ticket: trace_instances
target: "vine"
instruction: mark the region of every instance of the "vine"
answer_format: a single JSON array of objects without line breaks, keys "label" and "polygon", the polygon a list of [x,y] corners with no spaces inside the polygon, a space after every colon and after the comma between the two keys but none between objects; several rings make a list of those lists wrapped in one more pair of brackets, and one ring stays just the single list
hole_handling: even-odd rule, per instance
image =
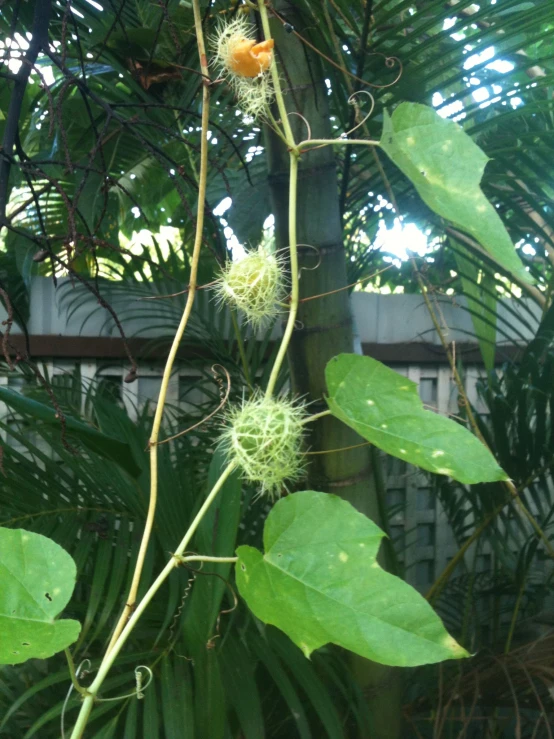
[{"label": "vine", "polygon": [[[252,547],[240,546],[235,555],[217,557],[189,552],[189,546],[202,520],[235,470],[272,499],[301,478],[306,464],[305,425],[331,414],[359,433],[366,442],[421,468],[465,483],[502,482],[517,499],[517,492],[473,427],[474,434],[453,420],[438,416],[423,407],[414,384],[369,357],[344,354],[334,358],[327,366],[328,409],[310,416],[301,402],[275,394],[294,330],[300,303],[297,228],[298,175],[300,158],[315,148],[326,146],[379,146],[413,183],[427,205],[457,226],[464,226],[464,215],[454,201],[460,185],[452,182],[450,153],[442,162],[428,155],[429,141],[437,139],[474,164],[466,200],[492,222],[498,216],[479,188],[483,155],[458,126],[425,107],[404,103],[385,122],[382,140],[348,138],[364,125],[373,109],[362,119],[357,106],[349,132],[339,139],[312,138],[308,120],[306,139],[296,142],[290,122],[277,67],[267,2],[245,0],[249,10],[259,14],[264,39],[258,41],[245,14],[221,25],[212,45],[216,69],[235,92],[240,109],[264,121],[287,146],[289,160],[288,225],[288,264],[290,287],[285,328],[264,394],[255,391],[240,340],[239,350],[251,396],[226,413],[226,428],[219,441],[228,462],[173,553],[138,603],[137,596],[156,513],[158,490],[158,446],[190,430],[159,441],[169,381],[180,343],[187,327],[196,295],[208,175],[208,137],[211,80],[199,0],[192,0],[202,91],[201,136],[195,235],[186,303],[165,366],[149,442],[150,468],[149,505],[129,594],[94,679],[88,688],[81,687],[68,645],[77,639],[79,624],[70,620],[54,620],[70,597],[76,569],[68,553],[39,535],[1,529],[2,537],[16,539],[23,550],[49,546],[65,577],[61,594],[40,593],[47,601],[51,639],[35,656],[45,657],[65,649],[73,687],[84,697],[70,739],[82,738],[96,701],[113,700],[100,697],[103,683],[142,615],[175,568],[191,562],[234,563],[238,591],[258,618],[283,630],[306,655],[329,641],[385,665],[411,666],[470,656],[448,633],[428,602],[407,584],[379,568],[377,555],[383,531],[339,497],[314,491],[295,492],[277,501],[266,520],[263,553]],[[284,261],[262,247],[224,269],[215,286],[220,300],[228,304],[237,330],[236,310],[240,310],[254,327],[275,314],[285,297]],[[525,273],[500,230],[493,240],[487,232],[468,229],[476,240],[525,281]],[[31,636],[0,651],[0,662],[20,656],[20,648],[33,646],[32,625],[27,626]],[[145,689],[139,667],[135,670],[137,699]],[[67,203],[72,215],[70,226],[76,241],[75,203]],[[80,87],[82,83],[69,72],[65,84]],[[231,382],[227,375],[227,390],[217,411],[227,402]],[[46,586],[36,579],[29,583],[29,591]],[[356,105],[361,91],[354,91],[348,101]],[[50,55],[65,70],[65,59]],[[108,122],[116,115],[108,105]],[[269,107],[275,102],[278,119]]]}]

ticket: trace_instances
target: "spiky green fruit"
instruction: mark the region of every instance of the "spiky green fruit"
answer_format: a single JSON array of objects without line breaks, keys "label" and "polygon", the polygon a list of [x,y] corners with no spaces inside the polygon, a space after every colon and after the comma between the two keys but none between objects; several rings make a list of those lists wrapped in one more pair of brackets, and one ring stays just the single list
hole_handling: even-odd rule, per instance
[{"label": "spiky green fruit", "polygon": [[230,459],[241,469],[244,479],[259,485],[260,493],[273,497],[280,494],[283,489],[303,475],[305,467],[305,457],[302,449],[304,430],[303,421],[306,417],[304,407],[282,398],[269,398],[260,395],[244,402],[242,406],[231,410],[228,416],[228,424],[220,439]]},{"label": "spiky green fruit", "polygon": [[262,324],[264,320],[275,316],[277,303],[283,299],[285,293],[283,271],[279,259],[261,246],[256,252],[249,253],[239,260],[228,263],[216,284],[216,291],[219,300],[241,310],[245,315],[248,321],[255,326]]}]

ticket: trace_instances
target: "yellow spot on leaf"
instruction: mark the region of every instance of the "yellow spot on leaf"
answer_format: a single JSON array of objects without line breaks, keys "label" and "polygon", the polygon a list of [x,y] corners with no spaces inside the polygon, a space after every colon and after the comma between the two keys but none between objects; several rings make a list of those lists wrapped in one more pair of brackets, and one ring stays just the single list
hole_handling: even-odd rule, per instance
[{"label": "yellow spot on leaf", "polygon": [[450,635],[446,635],[443,640],[442,644],[455,658],[466,657],[470,656],[466,650]]}]

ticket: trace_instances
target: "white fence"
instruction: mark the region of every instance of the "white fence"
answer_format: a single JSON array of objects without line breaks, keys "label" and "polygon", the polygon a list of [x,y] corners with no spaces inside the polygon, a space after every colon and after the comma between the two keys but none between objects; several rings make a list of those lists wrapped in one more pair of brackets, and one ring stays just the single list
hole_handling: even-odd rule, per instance
[{"label": "white fence", "polygon": [[[113,328],[93,299],[84,301],[72,316],[59,309],[51,281],[37,278],[33,283],[31,297],[31,318],[28,326],[32,344],[40,348],[40,358],[49,376],[72,370],[78,361],[84,382],[102,378],[111,384],[132,419],[143,402],[157,398],[163,367],[163,357],[142,361],[137,381],[127,385],[123,381],[129,367],[123,359],[122,347],[106,349],[105,339],[113,335]],[[355,293],[352,302],[358,336],[364,351],[388,362],[397,371],[418,384],[423,402],[441,414],[457,413],[457,392],[437,336],[421,297],[416,295],[382,295]],[[392,537],[399,539],[396,551],[403,551],[407,580],[423,591],[444,568],[457,549],[440,505],[430,490],[427,476],[398,460],[388,458],[386,464],[387,502],[396,512],[392,520]],[[469,400],[480,409],[475,385],[483,368],[479,364],[475,341],[467,345],[473,331],[470,316],[459,303],[443,301],[441,305],[442,318],[449,327],[448,340],[459,343],[472,361],[464,364],[464,377]],[[185,363],[180,363],[169,384],[168,401],[175,405],[198,401],[194,385],[199,373]],[[16,389],[21,381],[20,377],[10,374],[0,378],[0,382]],[[530,338],[531,332],[523,320],[517,329],[521,337]],[[477,569],[484,569],[490,559],[490,552],[483,550],[480,554],[482,561]],[[531,305],[526,320],[538,321],[539,317]],[[152,327],[145,321],[141,335],[153,336]],[[500,306],[500,316],[507,313],[505,306]],[[83,320],[92,315],[83,328]]]}]

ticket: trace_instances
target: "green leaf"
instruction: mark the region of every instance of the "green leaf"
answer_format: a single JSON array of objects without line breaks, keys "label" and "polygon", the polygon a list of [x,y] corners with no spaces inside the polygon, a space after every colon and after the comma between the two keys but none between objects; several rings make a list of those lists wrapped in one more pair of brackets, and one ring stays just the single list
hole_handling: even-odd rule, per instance
[{"label": "green leaf", "polygon": [[434,473],[446,475],[466,484],[504,480],[509,479],[491,453],[479,439],[457,422],[433,412],[425,410],[419,397],[416,384],[374,359],[357,355],[343,354],[331,359],[326,368],[326,379],[329,395],[327,402],[332,413],[377,447],[394,456]]},{"label": "green leaf", "polygon": [[[106,458],[116,462],[133,477],[138,477],[142,469],[136,463],[128,444],[111,437],[107,436],[96,429],[76,419],[69,415],[65,415],[65,423],[66,429],[92,451]],[[18,412],[32,417],[46,423],[60,425],[60,421],[54,409],[35,400],[28,398],[17,392],[5,387],[0,387],[0,400]]]},{"label": "green leaf", "polygon": [[394,163],[411,181],[424,201],[433,211],[476,239],[487,252],[501,265],[526,282],[533,282],[519,259],[506,229],[494,207],[487,199],[479,186],[488,158],[457,123],[443,118],[430,107],[414,103],[401,103],[390,117],[385,110],[383,131],[380,145]]},{"label": "green leaf", "polygon": [[74,588],[76,575],[76,566],[69,554],[53,541],[41,535],[26,531],[0,528],[0,632],[2,636],[0,643],[0,664],[18,664],[32,658],[45,659],[64,649],[77,639],[81,625],[75,620],[53,620],[67,604]]},{"label": "green leaf", "polygon": [[404,666],[413,666],[468,656],[467,652],[447,633],[441,621],[424,598],[408,584],[381,569],[376,559],[383,532],[371,521],[338,496],[310,491],[288,495],[276,504],[266,520],[264,531],[264,554],[249,546],[239,546],[236,578],[239,592],[257,617],[280,628],[298,645],[307,657],[316,649],[331,642],[381,664]]}]

